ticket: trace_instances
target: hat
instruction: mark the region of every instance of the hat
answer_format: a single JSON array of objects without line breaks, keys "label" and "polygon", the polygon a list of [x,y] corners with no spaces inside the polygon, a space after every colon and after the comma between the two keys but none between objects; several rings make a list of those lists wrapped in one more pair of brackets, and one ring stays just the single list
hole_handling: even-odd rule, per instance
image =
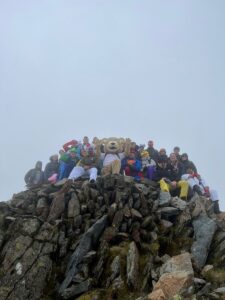
[{"label": "hat", "polygon": [[74,147],[72,147],[69,151],[69,153],[77,153],[77,149]]},{"label": "hat", "polygon": [[159,156],[158,161],[158,163],[168,162],[168,157],[165,155],[161,155],[163,156]]},{"label": "hat", "polygon": [[149,152],[145,150],[141,152],[141,157],[149,157]]}]

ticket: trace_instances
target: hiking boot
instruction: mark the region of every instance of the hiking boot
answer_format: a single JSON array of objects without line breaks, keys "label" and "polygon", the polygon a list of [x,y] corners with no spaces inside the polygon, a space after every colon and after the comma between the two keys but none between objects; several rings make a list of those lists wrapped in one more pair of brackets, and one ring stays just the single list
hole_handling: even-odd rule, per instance
[{"label": "hiking boot", "polygon": [[202,196],[203,194],[199,186],[198,185],[194,185],[193,187],[193,191],[197,193],[198,195]]}]

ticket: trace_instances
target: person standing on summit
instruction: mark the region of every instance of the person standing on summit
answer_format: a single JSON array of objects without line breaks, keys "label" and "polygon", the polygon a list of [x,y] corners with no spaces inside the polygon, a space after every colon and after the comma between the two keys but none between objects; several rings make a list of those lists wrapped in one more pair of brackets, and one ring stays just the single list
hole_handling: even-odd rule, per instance
[{"label": "person standing on summit", "polygon": [[159,156],[158,152],[154,147],[154,142],[151,140],[149,140],[148,143],[148,148],[146,149],[148,152],[151,158],[156,162],[158,161],[158,156]]}]

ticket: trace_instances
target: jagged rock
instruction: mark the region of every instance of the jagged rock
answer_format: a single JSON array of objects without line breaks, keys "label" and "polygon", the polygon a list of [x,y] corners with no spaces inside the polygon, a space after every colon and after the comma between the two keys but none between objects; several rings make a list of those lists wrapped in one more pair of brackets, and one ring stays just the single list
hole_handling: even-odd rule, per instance
[{"label": "jagged rock", "polygon": [[71,287],[64,290],[61,296],[62,296],[63,299],[69,299],[76,296],[88,291],[91,287],[92,285],[92,281],[93,280],[89,279],[85,281],[84,281],[79,284],[73,285]]},{"label": "jagged rock", "polygon": [[158,209],[158,212],[161,214],[162,218],[166,218],[165,219],[177,216],[179,214],[179,210],[177,208],[171,207],[160,207],[162,208]]},{"label": "jagged rock", "polygon": [[165,300],[169,298],[166,298],[166,297],[162,289],[158,289],[152,292],[152,293],[148,295],[148,300]]},{"label": "jagged rock", "polygon": [[213,265],[205,265],[201,272],[202,276],[204,277],[206,273],[214,268]]},{"label": "jagged rock", "polygon": [[48,200],[44,197],[42,197],[39,199],[38,200],[36,208],[36,213],[37,215],[42,217],[45,220],[47,217],[49,211],[49,207]]},{"label": "jagged rock", "polygon": [[[172,198],[166,206],[159,206],[159,185],[146,180],[136,184],[133,178],[127,178],[121,175],[110,175],[103,177],[99,176],[95,185],[91,186],[87,180],[78,180],[73,183],[69,180],[55,185],[49,184],[14,195],[11,201],[0,205],[0,254],[1,258],[0,267],[0,299],[9,300],[49,299],[87,299],[122,299],[126,297],[130,299],[146,298],[150,291],[153,290],[149,299],[168,299],[168,292],[164,285],[168,282],[173,290],[179,287],[179,292],[184,299],[189,299],[194,294],[204,299],[222,296],[215,290],[223,285],[225,274],[223,269],[225,265],[225,222],[221,214],[217,215],[211,213],[211,202],[207,198],[196,195],[190,201],[185,202],[176,197]],[[208,225],[201,231],[202,224],[197,223],[202,218],[201,214],[208,218],[206,224],[213,220],[218,227],[212,243],[207,246],[209,253],[207,263],[213,264],[213,268],[207,272],[202,272],[196,267],[195,274],[198,278],[194,278],[189,254],[181,251],[189,251],[200,240],[208,239]],[[63,202],[56,205],[56,210],[51,211],[55,199],[60,196]],[[189,278],[190,282],[186,284]]]},{"label": "jagged rock", "polygon": [[65,273],[65,278],[59,289],[59,294],[63,294],[64,290],[68,287],[71,282],[73,277],[78,271],[78,265],[82,260],[85,255],[90,251],[93,246],[97,243],[98,239],[105,227],[107,222],[107,216],[104,216],[99,220],[85,233],[80,242],[78,246],[71,257],[71,258],[67,266],[66,275]]},{"label": "jagged rock", "polygon": [[183,200],[178,197],[172,197],[170,201],[170,205],[173,207],[177,208],[182,211],[185,210],[186,206],[187,206],[187,202]]},{"label": "jagged rock", "polygon": [[120,226],[123,220],[123,211],[120,210],[116,212],[112,222],[112,226],[118,229]]},{"label": "jagged rock", "polygon": [[[169,299],[177,294],[182,294],[182,292],[191,286],[192,286],[193,282],[193,278],[188,272],[182,271],[176,271],[178,272],[167,273],[163,274],[160,278],[159,280],[154,287],[153,292],[157,291],[158,290],[162,290],[166,298],[164,299]],[[148,296],[151,297],[151,294]]]},{"label": "jagged rock", "polygon": [[211,283],[206,283],[206,284],[197,294],[198,297],[204,296],[208,295],[211,289]]},{"label": "jagged rock", "polygon": [[165,262],[160,269],[160,273],[161,277],[164,273],[169,273],[181,271],[185,272],[192,277],[194,276],[194,272],[192,266],[190,253],[184,253],[173,257]]},{"label": "jagged rock", "polygon": [[197,285],[201,286],[206,284],[206,281],[200,278],[194,278],[194,284]]},{"label": "jagged rock", "polygon": [[27,220],[25,219],[21,227],[22,227],[21,229],[21,233],[24,235],[28,235],[32,237],[37,232],[41,225],[40,221],[39,220],[34,218],[35,219],[27,219]]},{"label": "jagged rock", "polygon": [[214,221],[207,217],[207,216],[202,215],[195,219],[194,219],[192,223],[194,228],[195,240],[193,244],[192,243],[191,251],[192,255],[195,265],[198,269],[202,269],[205,264],[208,254],[212,239],[215,232],[217,228],[217,226]]},{"label": "jagged rock", "polygon": [[218,294],[225,295],[225,287],[222,287],[215,289],[213,292]]},{"label": "jagged rock", "polygon": [[134,220],[141,220],[143,218],[142,214],[137,211],[136,209],[132,208],[131,209],[131,215]]},{"label": "jagged rock", "polygon": [[73,193],[72,194],[70,201],[69,199],[68,208],[68,218],[73,218],[79,215],[80,213],[80,203],[78,198],[75,192]]},{"label": "jagged rock", "polygon": [[162,226],[165,231],[173,226],[173,223],[169,221],[165,220],[162,219],[160,223],[161,223]]},{"label": "jagged rock", "polygon": [[64,211],[65,207],[65,197],[66,191],[67,193],[70,188],[72,183],[73,182],[67,181],[64,185],[62,189],[56,193],[55,192],[54,198],[51,205],[49,214],[48,218],[48,222],[53,221],[54,221],[60,217]]},{"label": "jagged rock", "polygon": [[169,192],[160,191],[159,198],[159,206],[168,206],[170,202],[171,196]]},{"label": "jagged rock", "polygon": [[139,261],[139,255],[138,250],[135,243],[133,242],[131,242],[129,248],[127,258],[127,282],[128,286],[132,289],[137,289],[138,282],[139,268],[138,269]]}]

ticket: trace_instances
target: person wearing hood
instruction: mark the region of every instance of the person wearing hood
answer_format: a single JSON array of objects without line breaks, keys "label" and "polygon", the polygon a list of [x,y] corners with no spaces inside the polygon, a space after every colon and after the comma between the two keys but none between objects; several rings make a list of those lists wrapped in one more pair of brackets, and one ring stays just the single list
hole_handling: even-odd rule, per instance
[{"label": "person wearing hood", "polygon": [[44,172],[42,170],[42,163],[41,161],[37,161],[34,168],[28,171],[25,175],[24,179],[28,188],[29,188],[33,187],[38,186],[44,183]]},{"label": "person wearing hood", "polygon": [[49,160],[50,160],[49,164],[48,162],[45,168],[44,173],[45,182],[49,183],[54,183],[56,182],[59,171],[59,167],[58,154],[57,154],[50,156]]}]

